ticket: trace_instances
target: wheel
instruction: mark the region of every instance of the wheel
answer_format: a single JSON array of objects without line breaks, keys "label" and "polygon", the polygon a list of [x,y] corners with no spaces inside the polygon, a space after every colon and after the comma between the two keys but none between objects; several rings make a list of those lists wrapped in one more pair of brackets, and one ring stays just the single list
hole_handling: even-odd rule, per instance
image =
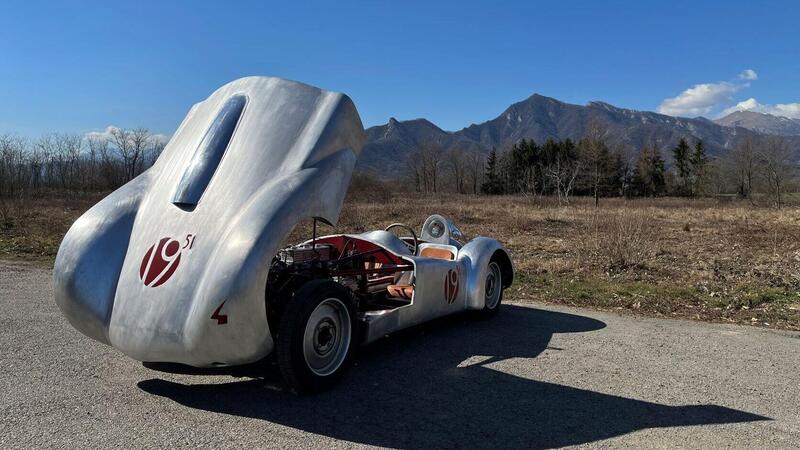
[{"label": "wheel", "polygon": [[488,266],[485,282],[485,304],[483,310],[481,311],[483,315],[488,316],[496,314],[500,307],[502,300],[503,292],[502,273],[499,264],[495,261],[491,261]]},{"label": "wheel", "polygon": [[307,283],[300,288],[288,303],[281,318],[277,337],[276,354],[281,374],[291,389],[302,394],[315,393],[331,387],[340,379],[348,367],[357,344],[357,323],[356,310],[351,292],[337,283],[327,280],[316,280]]}]

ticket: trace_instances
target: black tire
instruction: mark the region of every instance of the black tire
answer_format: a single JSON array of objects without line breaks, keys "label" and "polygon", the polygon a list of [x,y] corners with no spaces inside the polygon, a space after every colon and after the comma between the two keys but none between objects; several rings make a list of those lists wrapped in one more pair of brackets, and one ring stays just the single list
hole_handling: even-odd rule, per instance
[{"label": "black tire", "polygon": [[480,311],[480,315],[486,317],[491,317],[497,314],[501,306],[504,290],[502,276],[502,270],[499,262],[492,258],[487,267],[487,275],[484,281],[485,304],[483,309]]},{"label": "black tire", "polygon": [[276,346],[276,355],[280,371],[284,380],[292,390],[300,394],[311,394],[328,389],[339,381],[351,364],[358,338],[358,323],[355,303],[349,290],[337,283],[329,280],[313,280],[300,287],[286,306],[280,320]]}]

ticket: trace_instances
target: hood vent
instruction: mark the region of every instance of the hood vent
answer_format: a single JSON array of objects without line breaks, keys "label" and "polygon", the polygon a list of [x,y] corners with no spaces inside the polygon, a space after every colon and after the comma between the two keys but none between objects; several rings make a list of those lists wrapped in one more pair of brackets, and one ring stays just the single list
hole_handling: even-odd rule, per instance
[{"label": "hood vent", "polygon": [[184,172],[173,199],[173,204],[187,210],[193,210],[198,203],[212,178],[230,142],[247,102],[247,98],[243,95],[236,95],[227,100],[215,118],[194,154],[189,165]]}]

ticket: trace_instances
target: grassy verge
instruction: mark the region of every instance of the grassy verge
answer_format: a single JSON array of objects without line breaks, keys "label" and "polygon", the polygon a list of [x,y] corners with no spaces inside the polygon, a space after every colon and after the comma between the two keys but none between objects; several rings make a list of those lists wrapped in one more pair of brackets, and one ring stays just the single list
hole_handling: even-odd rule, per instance
[{"label": "grassy verge", "polygon": [[9,237],[0,237],[0,255],[6,258],[16,258],[34,260],[44,259],[45,260],[50,260],[54,259],[57,252],[60,239],[52,236],[11,236]]},{"label": "grassy verge", "polygon": [[717,322],[747,324],[781,329],[800,330],[800,293],[789,289],[751,284],[741,285],[730,288],[712,288],[706,285],[687,286],[661,282],[649,282],[568,276],[561,274],[531,275],[519,272],[510,292],[512,299],[519,301],[527,300],[609,310],[618,310],[649,315],[683,318]]},{"label": "grassy verge", "polygon": [[74,221],[85,211],[102,198],[102,194],[64,194],[9,200],[3,200],[0,204],[0,258],[31,261],[43,265],[51,265],[55,257],[60,243],[64,235]]}]

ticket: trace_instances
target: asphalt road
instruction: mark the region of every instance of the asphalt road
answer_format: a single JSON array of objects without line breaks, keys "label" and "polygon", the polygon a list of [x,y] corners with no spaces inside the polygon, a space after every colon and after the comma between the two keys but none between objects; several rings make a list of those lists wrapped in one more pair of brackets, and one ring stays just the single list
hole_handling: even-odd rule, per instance
[{"label": "asphalt road", "polygon": [[599,447],[785,448],[800,445],[800,338],[795,334],[682,321],[634,318],[584,310],[517,304],[506,305],[497,317],[483,321],[460,315],[397,334],[362,349],[359,362],[336,390],[307,399],[284,392],[276,368],[268,365],[186,374],[153,370],[79,334],[68,325],[53,302],[50,271],[0,261],[0,448],[57,447],[61,448],[110,447],[349,447],[366,445],[404,448],[509,447],[545,448],[572,445]]}]

